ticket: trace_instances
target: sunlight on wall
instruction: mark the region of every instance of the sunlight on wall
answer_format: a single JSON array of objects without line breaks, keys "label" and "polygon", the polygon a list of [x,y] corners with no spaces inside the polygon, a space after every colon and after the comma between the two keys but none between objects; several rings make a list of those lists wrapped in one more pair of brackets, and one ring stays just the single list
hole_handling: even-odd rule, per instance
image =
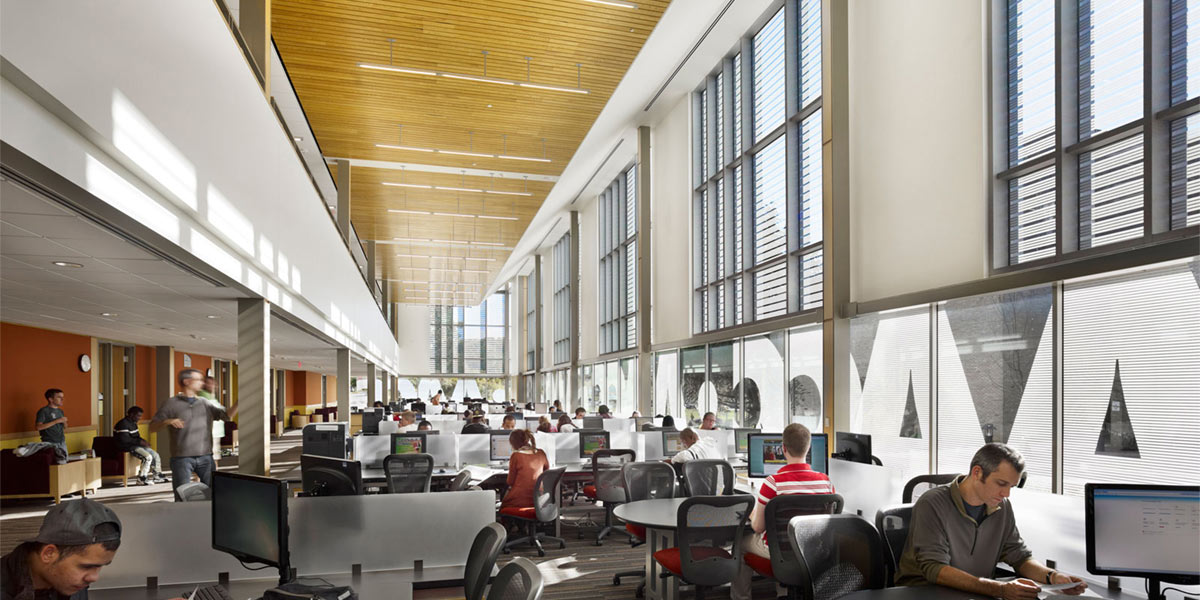
[{"label": "sunlight on wall", "polygon": [[114,90],[112,105],[113,131],[113,142],[116,147],[161,184],[178,200],[193,210],[197,209],[197,179],[194,166],[133,105],[119,90]]},{"label": "sunlight on wall", "polygon": [[102,163],[90,155],[86,155],[86,178],[88,191],[114,207],[133,217],[143,224],[172,242],[179,244],[179,221],[177,217]]}]

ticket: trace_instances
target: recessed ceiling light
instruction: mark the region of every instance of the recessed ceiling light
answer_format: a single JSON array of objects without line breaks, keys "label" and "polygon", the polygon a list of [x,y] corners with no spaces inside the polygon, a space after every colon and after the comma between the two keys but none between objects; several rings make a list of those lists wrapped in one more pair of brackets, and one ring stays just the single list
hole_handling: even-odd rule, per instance
[{"label": "recessed ceiling light", "polygon": [[218,319],[221,318],[217,315],[207,315],[206,318],[211,319]]},{"label": "recessed ceiling light", "polygon": [[100,316],[107,317],[115,317],[119,315],[116,313],[104,312],[100,314],[102,315]]},{"label": "recessed ceiling light", "polygon": [[53,261],[53,265],[60,267],[69,268],[83,268],[83,264],[65,261]]},{"label": "recessed ceiling light", "polygon": [[294,136],[296,137],[293,137],[294,142],[302,142],[303,140],[303,138],[298,136]]},{"label": "recessed ceiling light", "polygon": [[487,108],[493,108],[493,105],[491,104],[487,104]]}]

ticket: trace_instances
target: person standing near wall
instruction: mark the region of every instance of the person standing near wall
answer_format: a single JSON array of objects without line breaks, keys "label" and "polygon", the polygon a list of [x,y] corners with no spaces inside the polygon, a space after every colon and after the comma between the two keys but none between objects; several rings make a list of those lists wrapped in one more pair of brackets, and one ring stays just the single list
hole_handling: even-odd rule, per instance
[{"label": "person standing near wall", "polygon": [[51,444],[61,449],[64,455],[68,454],[65,438],[65,431],[68,420],[62,409],[64,401],[64,393],[61,389],[49,388],[44,394],[47,404],[39,409],[36,414],[36,429],[39,433],[42,442]]}]

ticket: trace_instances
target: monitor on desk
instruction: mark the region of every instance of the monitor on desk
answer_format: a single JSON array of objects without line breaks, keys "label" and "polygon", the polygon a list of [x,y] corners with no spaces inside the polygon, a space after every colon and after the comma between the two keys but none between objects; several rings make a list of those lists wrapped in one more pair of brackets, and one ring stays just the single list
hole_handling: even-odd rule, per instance
[{"label": "monitor on desk", "polygon": [[362,433],[366,435],[377,435],[379,432],[379,424],[384,418],[384,408],[376,408],[362,413]]},{"label": "monitor on desk", "polygon": [[828,475],[828,438],[827,434],[821,433],[812,433],[810,446],[806,461],[811,467],[815,471]]},{"label": "monitor on desk", "polygon": [[361,495],[363,490],[361,467],[361,463],[357,461],[303,454],[301,458],[302,488],[306,496],[328,496]]},{"label": "monitor on desk", "polygon": [[685,449],[680,436],[680,431],[673,430],[664,430],[661,432],[662,436],[662,451],[664,458],[670,458]]},{"label": "monitor on desk", "polygon": [[865,464],[872,464],[872,452],[871,435],[847,432],[835,432],[836,452],[830,457]]},{"label": "monitor on desk", "polygon": [[512,446],[509,440],[511,432],[506,431],[504,432],[494,432],[490,433],[489,446],[489,460],[493,462],[500,462],[509,460],[512,453]]},{"label": "monitor on desk", "polygon": [[750,433],[748,437],[747,448],[748,476],[752,478],[763,478],[775,473],[787,463],[783,450],[783,433]]},{"label": "monitor on desk", "polygon": [[578,431],[579,437],[580,459],[590,459],[597,450],[605,450],[610,448],[610,435],[609,431],[584,429]]},{"label": "monitor on desk", "polygon": [[289,494],[287,484],[284,480],[225,472],[217,472],[212,475],[212,493],[211,512],[212,534],[211,545],[213,549],[230,554],[240,561],[265,564],[279,569],[281,584],[289,580],[288,523],[287,498]]},{"label": "monitor on desk", "polygon": [[604,418],[597,416],[585,416],[582,420],[582,428],[585,429],[602,430],[603,428]]},{"label": "monitor on desk", "polygon": [[1149,579],[1150,599],[1155,600],[1162,597],[1159,587],[1160,581],[1192,586],[1200,583],[1200,490],[1200,486],[1184,486],[1086,483],[1085,488],[1085,519],[1087,571],[1099,575],[1142,577]]},{"label": "monitor on desk", "polygon": [[761,429],[751,428],[734,428],[735,442],[735,454],[742,455],[746,455],[748,452],[748,436],[753,433],[760,433]]},{"label": "monitor on desk", "polygon": [[425,436],[426,432],[408,432],[406,433],[395,433],[391,434],[391,454],[404,454],[425,453]]}]

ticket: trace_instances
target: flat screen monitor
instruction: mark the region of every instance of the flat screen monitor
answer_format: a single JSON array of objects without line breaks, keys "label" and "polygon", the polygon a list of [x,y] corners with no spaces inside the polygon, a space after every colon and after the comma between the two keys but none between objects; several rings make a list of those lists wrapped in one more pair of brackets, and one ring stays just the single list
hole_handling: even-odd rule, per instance
[{"label": "flat screen monitor", "polygon": [[524,414],[521,412],[512,412],[510,413],[505,413],[506,417],[511,415],[513,418],[519,421],[524,419]]},{"label": "flat screen monitor", "polygon": [[747,448],[748,476],[760,478],[769,476],[775,473],[787,463],[783,450],[783,433],[750,433],[748,437]]},{"label": "flat screen monitor", "polygon": [[685,449],[682,441],[680,437],[680,432],[675,430],[662,430],[662,439],[663,457],[669,458]]},{"label": "flat screen monitor", "polygon": [[604,419],[598,416],[585,416],[582,421],[582,428],[587,429],[602,430]]},{"label": "flat screen monitor", "polygon": [[408,409],[416,413],[424,413],[427,407],[425,402],[412,402]]},{"label": "flat screen monitor", "polygon": [[540,419],[537,417],[526,417],[525,420],[525,429],[532,431],[536,431],[540,424]]},{"label": "flat screen monitor", "polygon": [[489,459],[494,462],[505,461],[509,460],[512,453],[512,446],[509,440],[511,433],[506,431],[502,433],[496,432],[490,434],[489,445]]},{"label": "flat screen monitor", "polygon": [[302,484],[304,493],[309,496],[361,495],[363,488],[360,462],[314,455],[303,454],[301,458]]},{"label": "flat screen monitor", "polygon": [[425,452],[425,432],[417,433],[411,431],[406,433],[395,433],[391,434],[391,454],[417,454]]},{"label": "flat screen monitor", "polygon": [[831,457],[866,464],[872,464],[872,452],[871,435],[863,434],[847,432],[835,432],[836,451]]},{"label": "flat screen monitor", "polygon": [[810,447],[806,460],[813,470],[828,475],[828,438],[827,434],[821,433],[812,433]]},{"label": "flat screen monitor", "polygon": [[229,554],[244,562],[259,563],[278,567],[281,581],[287,581],[289,571],[287,498],[288,486],[284,480],[225,472],[217,472],[212,474],[212,500],[211,504],[212,548]]},{"label": "flat screen monitor", "polygon": [[735,442],[735,453],[743,455],[748,453],[748,436],[753,433],[760,433],[762,430],[751,428],[734,428]]},{"label": "flat screen monitor", "polygon": [[578,431],[580,438],[579,442],[580,452],[580,459],[586,459],[591,458],[596,451],[610,448],[610,433],[602,430],[585,430]]},{"label": "flat screen monitor", "polygon": [[379,432],[379,424],[384,418],[384,408],[375,408],[369,411],[365,411],[362,416],[362,430],[363,434],[372,435],[377,435]]},{"label": "flat screen monitor", "polygon": [[1196,585],[1200,583],[1200,486],[1183,486],[1086,483],[1085,488],[1085,520],[1087,569],[1091,574],[1150,578],[1151,599],[1158,595],[1156,582],[1168,582],[1183,585]]}]

